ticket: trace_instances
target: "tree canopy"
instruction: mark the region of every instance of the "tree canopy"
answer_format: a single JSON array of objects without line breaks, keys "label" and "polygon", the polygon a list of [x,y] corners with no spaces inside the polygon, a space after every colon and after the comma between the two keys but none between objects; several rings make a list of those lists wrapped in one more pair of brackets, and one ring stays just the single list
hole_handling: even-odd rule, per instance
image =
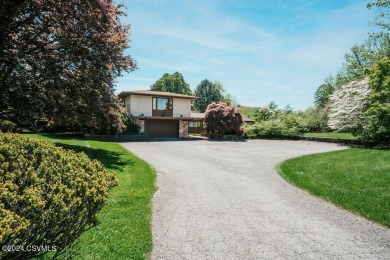
[{"label": "tree canopy", "polygon": [[59,128],[98,132],[120,131],[125,127],[120,118],[121,108],[114,94],[114,80],[124,71],[130,71],[136,68],[135,62],[131,57],[124,54],[124,50],[129,47],[128,41],[130,26],[121,23],[119,17],[125,14],[121,12],[122,5],[116,5],[110,0],[76,0],[72,1],[50,0],[36,0],[32,1],[22,0],[1,0],[0,22],[0,118],[11,120],[19,125],[33,130]]},{"label": "tree canopy", "polygon": [[360,134],[365,139],[384,141],[390,141],[390,58],[386,58],[374,64],[376,65],[369,71],[371,93],[368,99],[368,109],[365,111],[366,123]]},{"label": "tree canopy", "polygon": [[192,92],[190,88],[188,83],[186,83],[182,74],[178,72],[176,72],[172,74],[166,73],[151,86],[152,91],[153,90],[164,91],[174,93],[188,95],[192,95]]},{"label": "tree canopy", "polygon": [[221,84],[218,82],[213,83],[207,79],[203,80],[202,80],[195,90],[194,93],[196,96],[201,97],[201,100],[196,101],[194,105],[194,107],[197,111],[201,112],[205,112],[206,109],[209,104],[213,102],[217,102],[216,103],[224,101],[224,96],[223,94],[224,90]]}]

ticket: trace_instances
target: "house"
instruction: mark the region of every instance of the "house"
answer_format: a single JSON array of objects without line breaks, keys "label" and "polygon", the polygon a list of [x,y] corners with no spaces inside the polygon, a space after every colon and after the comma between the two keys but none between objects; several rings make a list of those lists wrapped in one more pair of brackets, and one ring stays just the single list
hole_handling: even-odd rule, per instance
[{"label": "house", "polygon": [[[204,134],[205,130],[203,122],[204,118],[204,113],[191,113],[192,102],[201,99],[200,97],[153,90],[140,90],[136,91],[125,91],[120,93],[119,96],[123,101],[124,106],[134,121],[140,128],[141,133],[147,133],[151,137],[159,137],[188,138],[190,133]],[[253,122],[253,120],[244,117],[244,122]]]},{"label": "house", "polygon": [[140,90],[138,91],[128,91],[122,92],[118,95],[123,101],[126,109],[139,127],[141,133],[147,132],[150,137],[170,137],[189,138],[189,121],[199,121],[199,119],[191,117],[191,109],[192,101],[199,100],[199,97],[153,90]]}]

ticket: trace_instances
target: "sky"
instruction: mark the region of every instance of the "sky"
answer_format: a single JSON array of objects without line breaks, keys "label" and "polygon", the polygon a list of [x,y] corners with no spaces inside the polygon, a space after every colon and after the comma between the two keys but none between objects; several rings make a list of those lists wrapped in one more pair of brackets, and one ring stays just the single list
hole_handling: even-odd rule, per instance
[{"label": "sky", "polygon": [[304,109],[313,105],[314,91],[322,84],[325,77],[338,71],[342,64],[344,55],[354,44],[362,43],[373,29],[369,24],[375,16],[374,11],[366,8],[368,0],[241,0],[123,0],[127,16],[122,18],[123,22],[131,24],[130,47],[125,52],[136,60],[138,69],[123,76],[117,80],[116,92],[147,89],[165,73],[180,72],[193,91],[202,80],[219,81],[229,94],[233,95],[239,105],[258,107],[264,106],[273,101],[281,107],[288,105],[295,109]]}]

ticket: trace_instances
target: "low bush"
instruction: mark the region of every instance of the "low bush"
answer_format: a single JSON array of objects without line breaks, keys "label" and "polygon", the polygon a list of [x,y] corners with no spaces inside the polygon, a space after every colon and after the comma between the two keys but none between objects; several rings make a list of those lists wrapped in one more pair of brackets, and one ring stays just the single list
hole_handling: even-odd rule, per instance
[{"label": "low bush", "polygon": [[272,120],[259,122],[253,125],[249,125],[246,129],[249,137],[266,138],[292,138],[301,135],[306,132],[305,126],[298,121],[293,115],[289,115],[281,120]]},{"label": "low bush", "polygon": [[[16,134],[6,134],[0,133],[0,245],[15,245],[25,249],[29,246],[48,246],[52,249],[56,249],[55,256],[59,255],[77,239],[82,232],[97,224],[95,215],[102,208],[110,190],[116,185],[117,181],[115,175],[107,171],[101,163],[95,160],[90,160],[85,154],[63,149],[45,141],[27,138]],[[45,253],[37,251],[12,251],[2,250],[0,254],[1,259],[11,259],[28,258]]]},{"label": "low bush", "polygon": [[4,133],[10,132],[14,132],[16,127],[16,124],[10,121],[6,120],[2,120],[1,122],[0,120],[0,131]]}]

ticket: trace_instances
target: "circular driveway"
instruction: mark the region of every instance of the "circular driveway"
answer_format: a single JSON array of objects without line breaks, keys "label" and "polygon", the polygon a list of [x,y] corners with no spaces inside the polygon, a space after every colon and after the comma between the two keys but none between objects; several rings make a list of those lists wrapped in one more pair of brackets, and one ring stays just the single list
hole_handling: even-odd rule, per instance
[{"label": "circular driveway", "polygon": [[334,144],[300,141],[251,140],[244,142],[193,140],[183,141],[169,140],[162,141],[122,143],[123,146],[153,166],[158,174],[157,183],[158,188],[153,199],[153,237],[154,247],[151,255],[152,259],[341,259],[390,259],[390,230],[350,213],[322,200],[312,196],[284,181],[275,171],[275,165],[285,159],[311,153],[332,151],[345,148]]}]

